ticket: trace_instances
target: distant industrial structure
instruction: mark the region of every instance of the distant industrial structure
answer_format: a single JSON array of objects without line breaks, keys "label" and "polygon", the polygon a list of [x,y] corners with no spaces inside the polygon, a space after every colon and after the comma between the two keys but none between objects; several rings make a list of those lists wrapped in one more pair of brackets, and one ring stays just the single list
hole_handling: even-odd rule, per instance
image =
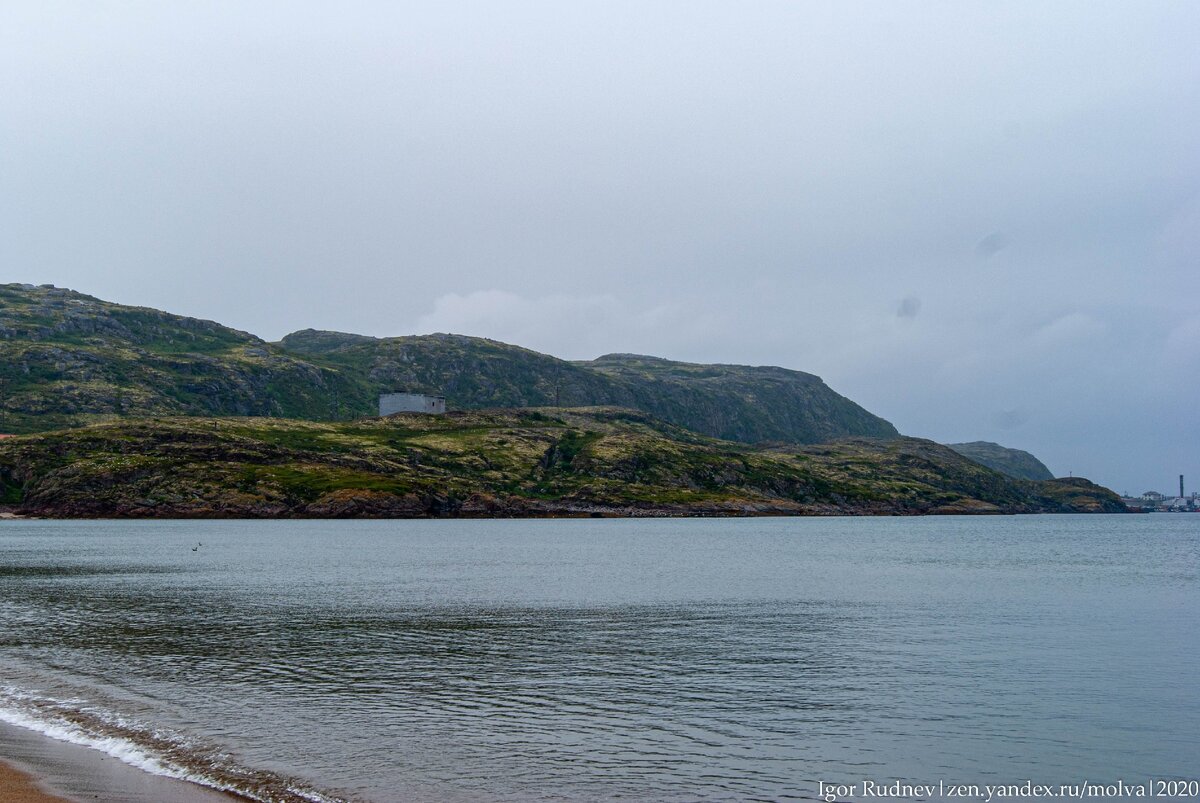
[{"label": "distant industrial structure", "polygon": [[1200,512],[1200,495],[1194,492],[1189,496],[1185,496],[1184,475],[1180,474],[1179,479],[1179,497],[1170,497],[1155,491],[1145,491],[1138,497],[1122,497],[1122,501],[1132,510],[1163,512]]},{"label": "distant industrial structure", "polygon": [[378,404],[380,417],[397,413],[408,412],[431,414],[443,414],[447,411],[445,397],[403,392],[380,394]]}]

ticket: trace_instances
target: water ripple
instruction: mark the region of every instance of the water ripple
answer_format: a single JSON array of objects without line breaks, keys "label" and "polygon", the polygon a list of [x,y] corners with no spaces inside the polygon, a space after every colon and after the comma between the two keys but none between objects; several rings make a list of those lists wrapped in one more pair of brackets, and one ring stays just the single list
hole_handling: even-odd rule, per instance
[{"label": "water ripple", "polygon": [[1023,520],[764,522],[623,522],[307,523],[85,523],[48,530],[30,522],[0,534],[0,676],[8,686],[5,710],[97,739],[115,740],[162,766],[283,801],[306,795],[350,799],[641,800],[780,800],[813,795],[816,781],[875,777],[1043,777],[1069,771],[1177,772],[1196,751],[1200,715],[1187,670],[1198,654],[1196,567],[1200,532],[1182,531],[1171,541],[1145,531],[1096,531],[1091,519],[1031,517]]}]

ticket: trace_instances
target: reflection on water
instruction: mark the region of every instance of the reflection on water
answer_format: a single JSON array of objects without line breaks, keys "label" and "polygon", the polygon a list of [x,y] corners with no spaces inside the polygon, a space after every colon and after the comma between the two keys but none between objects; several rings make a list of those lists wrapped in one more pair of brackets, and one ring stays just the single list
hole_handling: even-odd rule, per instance
[{"label": "reflection on water", "polygon": [[1200,655],[1200,517],[1090,517],[689,521],[72,523],[22,522],[0,527],[0,706],[29,720],[66,723],[78,733],[105,734],[136,746],[161,767],[281,801],[318,790],[352,799],[777,799],[814,796],[817,781],[940,779],[983,783],[1187,775],[1200,751],[1194,667]]}]

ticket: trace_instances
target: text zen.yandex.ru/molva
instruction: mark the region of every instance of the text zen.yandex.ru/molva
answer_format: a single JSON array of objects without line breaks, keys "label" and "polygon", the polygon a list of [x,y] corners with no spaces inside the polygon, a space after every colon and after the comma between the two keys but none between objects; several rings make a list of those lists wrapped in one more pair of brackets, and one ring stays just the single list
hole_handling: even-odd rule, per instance
[{"label": "text zen.yandex.ru/molva", "polygon": [[1084,782],[1073,784],[1037,784],[1029,780],[1010,784],[966,784],[952,783],[942,780],[929,784],[895,781],[883,782],[867,780],[846,784],[818,782],[818,797],[826,803],[851,799],[889,798],[900,799],[958,798],[984,801],[1026,799],[1139,798],[1188,798],[1200,796],[1200,780],[1170,780],[1148,779],[1140,782],[1126,782],[1122,780],[1105,783]]}]

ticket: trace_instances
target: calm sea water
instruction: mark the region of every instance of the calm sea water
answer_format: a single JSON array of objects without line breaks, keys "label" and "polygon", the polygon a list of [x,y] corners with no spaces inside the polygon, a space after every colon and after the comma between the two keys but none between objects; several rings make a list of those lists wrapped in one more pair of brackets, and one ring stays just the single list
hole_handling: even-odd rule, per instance
[{"label": "calm sea water", "polygon": [[0,719],[95,746],[153,771],[179,775],[269,799],[427,800],[778,799],[816,796],[818,781],[1094,782],[1200,775],[1200,515],[813,519],[325,522],[0,522]]}]

